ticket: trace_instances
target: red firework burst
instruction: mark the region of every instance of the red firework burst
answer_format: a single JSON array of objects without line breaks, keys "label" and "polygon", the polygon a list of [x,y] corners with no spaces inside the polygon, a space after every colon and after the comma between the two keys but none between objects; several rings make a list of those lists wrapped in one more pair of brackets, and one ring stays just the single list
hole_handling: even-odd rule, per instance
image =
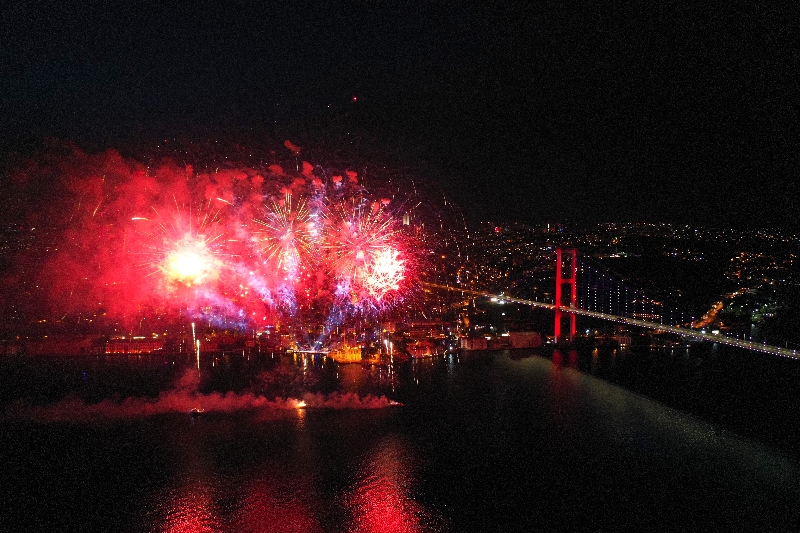
[{"label": "red firework burst", "polygon": [[382,210],[377,202],[370,204],[363,198],[356,198],[347,203],[337,204],[330,209],[326,217],[324,245],[327,252],[329,269],[337,278],[352,280],[358,282],[368,277],[370,265],[374,264],[379,256],[394,244],[395,232],[392,227],[392,218]]},{"label": "red firework burst", "polygon": [[192,211],[184,212],[178,209],[163,215],[154,207],[155,218],[134,217],[133,220],[142,226],[136,228],[138,234],[144,237],[140,251],[131,253],[143,256],[141,267],[149,270],[147,276],[160,275],[160,281],[169,289],[173,290],[179,286],[189,287],[210,282],[219,278],[220,271],[226,260],[224,249],[226,231],[219,218],[219,211],[201,210],[199,215],[193,216]]},{"label": "red firework burst", "polygon": [[400,257],[400,253],[396,250],[391,248],[387,248],[378,253],[371,263],[367,267],[367,274],[364,281],[364,285],[371,296],[377,301],[381,301],[388,292],[399,290],[400,285],[404,278],[406,269],[405,260]]},{"label": "red firework burst", "polygon": [[262,228],[260,232],[260,247],[267,261],[274,261],[277,268],[295,277],[299,276],[299,270],[306,268],[313,262],[313,252],[314,228],[311,215],[304,200],[295,201],[291,192],[287,192],[284,198],[277,202],[273,200],[269,206],[265,207],[263,219],[257,219],[253,221]]}]

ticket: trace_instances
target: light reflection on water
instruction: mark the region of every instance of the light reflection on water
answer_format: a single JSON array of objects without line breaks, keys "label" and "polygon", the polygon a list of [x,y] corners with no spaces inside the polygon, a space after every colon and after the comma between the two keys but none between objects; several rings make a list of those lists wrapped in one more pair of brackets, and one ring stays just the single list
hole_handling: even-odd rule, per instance
[{"label": "light reflection on water", "polygon": [[[407,533],[448,531],[445,520],[417,500],[418,468],[420,461],[409,444],[397,435],[388,435],[362,450],[355,458],[347,458],[347,444],[328,446],[313,439],[305,425],[307,411],[299,410],[296,415],[296,439],[276,451],[280,463],[261,458],[256,450],[252,450],[254,461],[231,467],[216,463],[212,455],[221,453],[230,443],[219,443],[227,428],[210,427],[219,421],[206,419],[174,434],[175,470],[167,486],[154,490],[144,507],[146,531],[154,533],[247,532],[287,532],[347,531],[353,533],[388,532]],[[326,450],[343,461],[339,463],[325,463]],[[327,471],[329,476],[339,481],[325,480],[320,471]],[[217,458],[217,463],[223,463],[231,458]],[[250,424],[248,420],[241,419],[240,424]],[[254,431],[269,431],[268,426]]]},{"label": "light reflection on water", "polygon": [[147,522],[153,522],[147,530],[168,533],[176,533],[183,532],[200,533],[220,531],[220,519],[215,507],[218,497],[214,494],[215,488],[207,481],[195,481],[159,493],[157,499],[158,506],[146,515]]},{"label": "light reflection on water", "polygon": [[[8,524],[44,524],[34,530],[67,530],[76,523],[95,530],[103,523],[90,509],[104,508],[106,515],[123,517],[119,531],[178,532],[442,532],[476,530],[617,530],[641,523],[654,530],[671,523],[677,529],[736,527],[752,530],[783,529],[800,516],[793,503],[800,499],[800,468],[796,454],[785,453],[589,375],[594,372],[651,387],[667,396],[714,392],[713,401],[743,394],[728,384],[752,383],[743,377],[719,379],[727,360],[685,353],[598,350],[537,355],[533,352],[465,353],[403,363],[390,368],[286,359],[279,365],[232,359],[203,367],[203,387],[212,383],[223,399],[244,408],[211,411],[194,418],[185,410],[160,410],[158,414],[105,419],[60,417],[18,421],[0,418],[0,458],[7,467],[8,505],[0,520],[0,531],[28,531]],[[77,384],[86,389],[87,402],[108,399],[115,383],[135,393],[137,384],[160,382],[165,389],[181,374],[157,362],[125,369],[120,361],[93,366],[71,361]],[[329,400],[334,394],[386,395],[406,405],[374,408],[374,402],[344,400],[306,409],[259,407],[239,402],[253,386],[291,399],[311,385]],[[37,389],[42,374],[32,373],[30,384],[14,383],[17,390]],[[775,416],[776,409],[740,410],[736,413]],[[86,505],[74,507],[75,493]],[[72,514],[51,512],[52,508],[68,509]]]},{"label": "light reflection on water", "polygon": [[353,533],[376,533],[381,532],[414,533],[425,531],[435,531],[430,512],[414,498],[414,486],[416,482],[415,461],[408,449],[399,438],[391,437],[383,440],[362,459],[350,495],[345,499],[349,517],[347,531]]},{"label": "light reflection on water", "polygon": [[231,531],[250,533],[264,532],[311,533],[322,531],[321,526],[312,514],[308,499],[307,487],[303,485],[296,487],[276,487],[271,479],[261,477],[252,481],[242,488],[241,505],[233,514]]},{"label": "light reflection on water", "polygon": [[[146,504],[146,530],[153,533],[250,532],[308,532],[323,531],[313,514],[311,506],[314,494],[306,468],[297,468],[298,459],[302,458],[306,447],[302,441],[304,410],[297,410],[294,421],[286,417],[282,419],[245,418],[237,417],[232,425],[226,418],[203,417],[182,426],[180,419],[158,429],[168,432],[163,437],[171,440],[174,470],[166,486],[153,491]],[[287,441],[285,448],[294,450],[282,467],[260,458],[258,428],[269,432],[270,424],[287,423],[296,428],[295,440]],[[236,441],[243,436],[247,449],[241,449]]]}]

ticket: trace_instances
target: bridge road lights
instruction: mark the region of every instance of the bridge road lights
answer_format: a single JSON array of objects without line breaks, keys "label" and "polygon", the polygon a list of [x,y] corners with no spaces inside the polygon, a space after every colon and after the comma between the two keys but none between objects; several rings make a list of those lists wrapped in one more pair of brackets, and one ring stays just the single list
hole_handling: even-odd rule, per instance
[{"label": "bridge road lights", "polygon": [[[557,248],[556,277],[555,314],[555,329],[554,336],[557,343],[561,337],[561,320],[563,315],[568,315],[570,319],[570,335],[569,340],[574,341],[576,329],[575,320],[575,314],[562,311],[559,309],[565,307],[562,301],[562,286],[567,284],[570,288],[570,295],[568,307],[573,308],[576,306],[576,248],[567,249]],[[571,277],[563,277],[563,271],[562,254],[571,257],[569,266]]]}]

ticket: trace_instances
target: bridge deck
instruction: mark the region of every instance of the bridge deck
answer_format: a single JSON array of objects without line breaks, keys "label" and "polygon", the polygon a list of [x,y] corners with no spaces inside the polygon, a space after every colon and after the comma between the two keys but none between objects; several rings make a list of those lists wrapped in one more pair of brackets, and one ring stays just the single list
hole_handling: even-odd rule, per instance
[{"label": "bridge deck", "polygon": [[[573,307],[558,307],[560,311],[578,315],[587,316],[657,330],[667,331],[678,335],[730,345],[745,349],[778,355],[789,358],[800,359],[797,351],[770,345],[755,343],[725,336],[706,333],[696,330],[624,317],[610,314],[585,310]],[[520,304],[549,309],[556,310],[556,306],[552,304],[530,300],[526,300],[503,295],[498,295],[448,286],[429,283],[422,284],[431,288],[459,292],[501,300]]]}]

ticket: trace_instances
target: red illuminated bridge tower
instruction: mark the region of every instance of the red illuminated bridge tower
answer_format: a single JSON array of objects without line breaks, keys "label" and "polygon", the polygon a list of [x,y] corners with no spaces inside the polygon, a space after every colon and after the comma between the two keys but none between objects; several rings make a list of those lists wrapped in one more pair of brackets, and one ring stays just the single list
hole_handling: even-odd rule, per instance
[{"label": "red illuminated bridge tower", "polygon": [[[555,312],[555,330],[554,334],[556,343],[562,339],[561,330],[561,323],[563,315],[568,315],[570,320],[570,333],[569,340],[574,341],[576,329],[575,322],[575,314],[567,312],[561,311],[562,308],[567,307],[574,308],[576,304],[576,249],[572,248],[568,249],[557,248],[556,279]],[[570,294],[566,303],[562,289],[566,284],[570,289]],[[568,278],[564,276],[564,259],[569,258],[567,266],[569,274]]]}]

